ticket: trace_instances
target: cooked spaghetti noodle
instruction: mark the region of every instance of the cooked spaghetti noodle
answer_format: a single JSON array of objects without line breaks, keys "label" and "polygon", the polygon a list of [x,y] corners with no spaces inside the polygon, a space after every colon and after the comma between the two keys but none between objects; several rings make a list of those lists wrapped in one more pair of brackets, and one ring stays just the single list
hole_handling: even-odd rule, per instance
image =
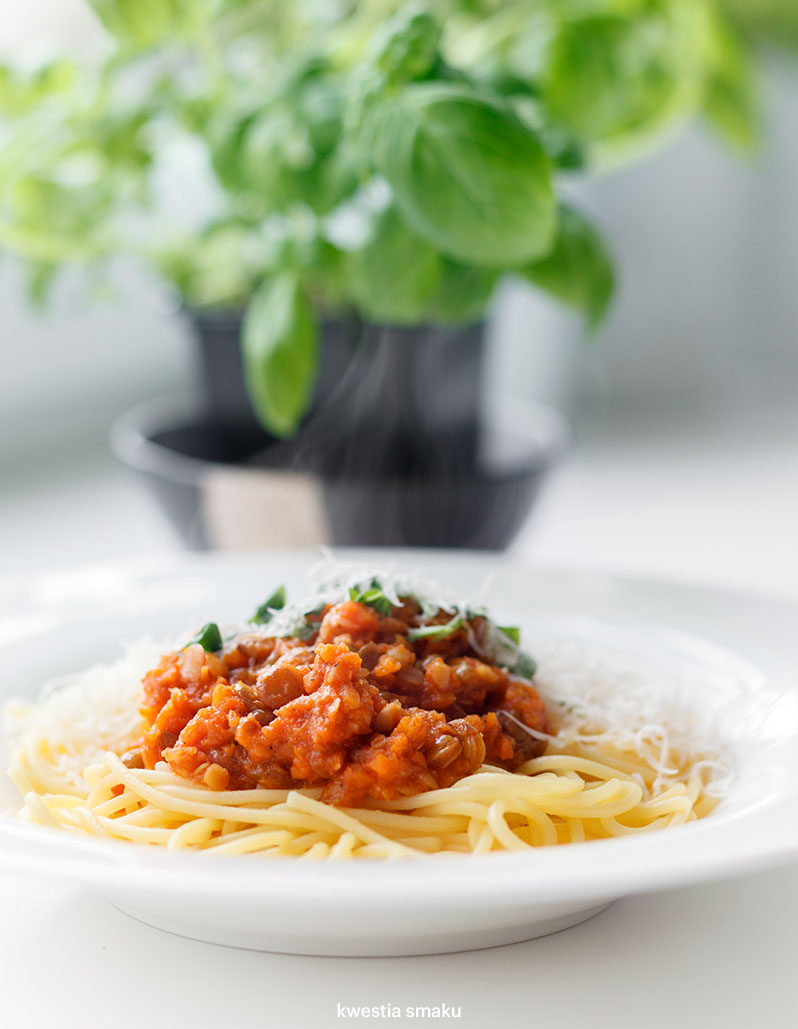
[{"label": "cooked spaghetti noodle", "polygon": [[[373,768],[384,768],[383,751],[374,764],[372,744],[346,752],[359,777],[291,788],[247,783],[245,788],[210,788],[206,762],[195,765],[194,778],[178,772],[179,743],[148,767],[131,767],[120,757],[140,740],[141,671],[151,666],[152,648],[145,646],[125,659],[58,686],[37,707],[18,706],[11,713],[17,725],[17,744],[9,774],[24,797],[22,818],[108,839],[219,854],[253,854],[331,859],[404,857],[443,853],[485,854],[634,834],[682,824],[710,813],[723,789],[718,776],[727,769],[707,740],[668,735],[664,719],[652,720],[651,710],[641,707],[635,719],[613,724],[611,704],[603,720],[594,705],[546,698],[550,716],[544,730],[530,728],[532,751],[517,739],[524,724],[508,706],[506,727],[514,731],[515,752],[497,738],[488,715],[481,715],[488,757],[458,778],[429,779],[436,764],[412,757],[414,775],[423,764],[426,785],[406,795],[393,789],[393,782],[408,783],[407,766],[398,766],[405,779],[375,783]],[[454,737],[450,721],[434,722],[435,742],[429,756],[444,742],[472,741],[473,734]],[[425,619],[425,626],[443,627],[453,624],[450,610],[447,618]],[[491,754],[506,754],[505,768],[491,760]],[[357,615],[350,606],[334,617]],[[331,782],[340,802],[330,802]],[[546,687],[556,697],[556,682]],[[477,714],[465,726],[477,725]]]},{"label": "cooked spaghetti noodle", "polygon": [[[624,758],[625,772],[612,764],[570,755],[553,755],[532,760],[515,773],[486,766],[454,786],[387,803],[378,808],[343,809],[318,801],[319,790],[288,791],[263,789],[231,791],[222,796],[206,787],[191,787],[164,766],[153,770],[129,770],[112,751],[84,773],[85,788],[56,793],[51,782],[38,780],[29,762],[30,753],[20,752],[10,773],[25,797],[25,816],[33,821],[105,837],[178,849],[202,849],[221,854],[258,853],[313,858],[404,857],[419,853],[485,853],[498,850],[526,850],[533,847],[625,835],[681,824],[709,813],[716,801],[706,792],[700,771],[654,795],[636,776],[653,779],[651,767],[627,754]],[[36,766],[47,760],[41,752],[34,756]]]},{"label": "cooked spaghetti noodle", "polygon": [[[489,765],[449,787],[369,807],[342,809],[318,801],[320,789],[214,791],[205,786],[188,784],[162,763],[152,770],[126,768],[117,755],[131,741],[137,713],[132,696],[117,693],[118,709],[104,712],[106,752],[95,723],[90,747],[82,737],[79,718],[105,676],[98,669],[88,690],[80,682],[54,694],[41,708],[16,712],[21,723],[29,723],[19,742],[9,774],[25,798],[23,818],[103,837],[180,849],[201,849],[220,854],[259,853],[313,858],[400,857],[420,853],[484,853],[624,835],[685,823],[708,814],[718,801],[712,774],[722,767],[716,758],[701,761],[702,754],[679,754],[669,747],[663,755],[661,735],[651,726],[647,732],[627,732],[619,745],[616,731],[586,734],[584,743],[571,738],[559,754],[554,736],[546,756],[533,759],[512,773]],[[104,701],[112,704],[114,681],[111,673]]]}]

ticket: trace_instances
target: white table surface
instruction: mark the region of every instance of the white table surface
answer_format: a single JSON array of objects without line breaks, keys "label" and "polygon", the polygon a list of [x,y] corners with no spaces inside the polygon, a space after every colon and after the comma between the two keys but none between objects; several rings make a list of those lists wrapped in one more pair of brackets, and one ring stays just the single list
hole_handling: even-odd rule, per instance
[{"label": "white table surface", "polygon": [[[798,864],[726,882],[622,900],[589,922],[548,938],[488,951],[422,958],[374,959],[303,958],[226,949],[171,936],[138,923],[99,900],[63,885],[12,874],[0,880],[0,966],[3,1027],[112,1027],[241,1025],[315,1029],[349,1024],[489,1026],[507,1018],[508,1024],[605,1027],[742,1026],[795,1027],[798,1023],[794,983],[798,942]],[[639,426],[583,436],[568,464],[555,477],[514,550],[519,560],[560,563],[736,586],[798,597],[798,415],[785,411],[739,416],[731,421],[659,431]],[[137,485],[102,454],[87,454],[84,460],[5,478],[2,501],[2,567],[13,571],[174,551],[180,545]],[[338,1018],[338,1005],[447,1005],[463,1008],[460,1019]]]}]

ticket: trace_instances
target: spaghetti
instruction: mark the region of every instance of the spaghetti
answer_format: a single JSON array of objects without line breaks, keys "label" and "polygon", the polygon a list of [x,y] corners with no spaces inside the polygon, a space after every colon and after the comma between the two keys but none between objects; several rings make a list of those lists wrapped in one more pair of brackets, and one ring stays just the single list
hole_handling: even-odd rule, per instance
[{"label": "spaghetti", "polygon": [[[198,711],[212,718],[215,702],[236,728],[226,752],[223,736],[213,735],[214,749],[189,749],[173,720],[147,768],[127,755],[147,753],[147,731],[142,744],[140,707],[151,734],[168,702],[152,705],[152,688],[142,703],[140,679],[152,662],[153,648],[144,646],[123,660],[61,684],[35,708],[18,705],[13,712],[18,740],[9,774],[24,797],[22,818],[108,839],[219,854],[257,854],[311,859],[400,858],[426,854],[482,854],[635,834],[682,824],[707,815],[717,803],[724,763],[706,740],[671,739],[663,724],[641,707],[636,719],[613,725],[610,710],[603,723],[593,707],[556,699],[556,684],[548,684],[546,720],[529,725],[529,705],[517,704],[507,686],[520,690],[523,677],[508,672],[508,662],[522,660],[515,631],[502,630],[501,683],[474,700],[475,657],[461,663],[476,648],[487,663],[486,647],[496,628],[483,616],[450,609],[427,612],[395,596],[377,622],[363,615],[375,631],[364,644],[351,623],[346,630],[350,641],[381,648],[371,671],[400,645],[386,619],[404,620],[406,635],[416,630],[413,660],[403,667],[417,699],[426,700],[412,671],[419,660],[428,667],[445,658],[465,678],[447,686],[457,697],[448,713],[411,724],[415,711],[397,691],[403,680],[388,659],[392,677],[383,695],[369,694],[377,709],[368,716],[376,721],[343,746],[337,770],[325,777],[317,772],[332,752],[297,737],[317,780],[301,783],[295,758],[286,784],[279,782],[283,772],[274,762],[246,763],[238,740],[249,738],[239,727],[253,716],[229,705],[226,691],[236,674],[223,661],[241,645],[240,635],[224,650],[219,639],[222,665],[186,724],[195,725]],[[456,776],[435,768],[441,740],[462,758],[476,738],[478,761]],[[278,725],[269,737],[266,730],[291,711],[318,714],[301,696],[272,711],[258,739],[282,739],[287,729]],[[334,619],[362,617],[355,607],[369,607],[351,597],[343,604],[325,606],[318,619],[340,643]],[[267,667],[272,685],[284,651],[272,648],[269,663],[258,658],[258,674],[238,679],[255,691]],[[327,677],[313,692],[326,688],[344,650],[314,660]],[[209,786],[208,767],[223,768],[225,788]],[[386,726],[378,721],[397,696],[403,701]],[[186,702],[174,683],[164,696]],[[290,637],[291,661],[296,661],[297,637]],[[181,685],[183,693],[199,681],[196,677]],[[399,734],[393,750],[381,743]],[[184,662],[197,667],[198,650]],[[472,713],[462,707],[468,695]],[[263,704],[263,690],[252,703]],[[326,639],[318,625],[314,637]]]}]

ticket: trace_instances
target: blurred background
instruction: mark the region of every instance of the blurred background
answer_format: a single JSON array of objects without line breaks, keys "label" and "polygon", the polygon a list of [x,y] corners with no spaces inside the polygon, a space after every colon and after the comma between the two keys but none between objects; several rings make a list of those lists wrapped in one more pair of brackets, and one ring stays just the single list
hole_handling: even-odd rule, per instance
[{"label": "blurred background", "polygon": [[[43,216],[64,250],[33,253],[7,202],[23,176],[14,154],[46,99],[16,101],[11,71],[0,77],[0,176],[5,175],[0,234],[0,472],[4,570],[24,572],[79,562],[158,555],[201,544],[229,548],[328,541],[335,518],[355,527],[333,541],[505,546],[524,558],[792,592],[798,579],[798,187],[798,17],[793,0],[732,0],[709,7],[733,36],[711,68],[721,97],[712,126],[700,104],[657,102],[617,147],[578,130],[583,71],[612,58],[615,34],[601,35],[610,19],[634,21],[633,4],[560,4],[592,34],[564,68],[559,94],[550,64],[541,88],[491,79],[489,88],[530,101],[528,124],[541,134],[564,185],[557,195],[578,206],[602,241],[599,259],[591,242],[587,272],[582,250],[552,274],[545,253],[522,255],[528,275],[502,274],[487,305],[487,342],[479,373],[480,404],[511,423],[513,440],[496,459],[501,472],[452,471],[451,454],[441,452],[440,465],[388,474],[390,504],[421,489],[405,523],[383,540],[351,513],[376,502],[361,491],[361,478],[385,473],[336,454],[354,487],[334,501],[317,489],[328,473],[313,464],[330,427],[319,414],[298,465],[287,446],[286,413],[267,391],[253,405],[272,442],[238,446],[239,435],[190,440],[170,465],[168,454],[156,492],[140,471],[155,457],[146,445],[152,421],[183,429],[215,373],[200,365],[190,313],[205,301],[123,248],[110,254],[102,275],[71,257],[78,240],[94,240],[102,209],[90,212],[91,226],[58,225],[58,207]],[[129,4],[78,0],[27,0],[6,9],[0,34],[0,62],[27,84],[56,57],[74,60],[80,75],[130,51],[130,28],[118,24]],[[424,45],[414,5],[373,3],[359,59],[346,68],[344,79],[362,90],[395,89],[395,68]],[[158,204],[145,231],[176,210],[190,219],[213,209],[220,175],[189,143],[156,126]],[[360,326],[413,328],[403,353],[420,366],[429,308],[379,307],[392,282],[353,286]],[[497,35],[508,12],[523,13],[524,37],[513,52],[526,54],[541,4],[468,3],[461,52],[478,43],[482,22]],[[452,501],[473,506],[486,524],[511,506],[519,510],[492,536],[471,529],[448,539]],[[162,75],[147,77],[140,53],[129,81],[109,104],[129,113],[132,92],[163,89]],[[424,262],[422,250],[398,246],[377,255],[389,281]],[[419,538],[417,507],[429,508],[432,477],[448,488],[432,539]],[[251,331],[253,360],[284,345],[268,334],[283,315],[273,307]],[[223,270],[247,260],[251,239],[240,237],[217,258]],[[615,294],[604,313],[600,258],[607,251],[615,268]],[[449,262],[465,260],[442,228],[428,233]],[[404,216],[416,199],[378,166]],[[138,45],[151,66],[165,59],[144,28]],[[669,71],[677,94],[696,70],[679,64]],[[551,144],[551,111],[574,133]],[[254,13],[248,35],[277,31]],[[271,469],[267,485],[238,475],[243,465],[251,473]],[[147,24],[152,28],[165,4],[151,0]],[[215,114],[207,96],[204,104],[197,116],[205,126]],[[275,304],[266,275],[254,293]],[[138,406],[168,396],[155,415]],[[37,307],[29,298],[46,285],[46,303]],[[588,300],[568,285],[589,280]],[[373,352],[390,348],[381,327]],[[559,415],[569,425],[570,442],[564,448]],[[401,420],[389,426],[392,440],[407,429]],[[461,289],[465,298],[479,288],[473,277]],[[450,74],[430,65],[418,78]],[[534,503],[541,468],[552,463]],[[104,170],[109,189],[127,189]],[[375,68],[391,82],[373,87]],[[278,151],[292,143],[276,129]],[[350,373],[332,366],[333,384]],[[561,64],[568,48],[557,35]],[[380,150],[377,130],[367,149]],[[307,34],[291,45],[307,50]]]}]

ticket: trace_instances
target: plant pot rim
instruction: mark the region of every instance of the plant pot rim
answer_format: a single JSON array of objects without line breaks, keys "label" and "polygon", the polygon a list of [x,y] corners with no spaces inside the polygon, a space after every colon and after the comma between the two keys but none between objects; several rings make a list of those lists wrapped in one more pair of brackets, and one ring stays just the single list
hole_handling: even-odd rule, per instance
[{"label": "plant pot rim", "polygon": [[[384,331],[393,333],[410,334],[439,333],[464,334],[486,326],[489,320],[487,315],[464,322],[442,322],[426,321],[414,324],[410,324],[376,321],[362,316],[355,308],[337,312],[329,311],[315,311],[320,326],[344,322],[359,323],[365,331]],[[183,300],[180,305],[180,309],[192,322],[232,326],[241,321],[246,314],[247,303],[233,307],[205,307],[193,305]]]},{"label": "plant pot rim", "polygon": [[[339,477],[283,468],[270,469],[267,465],[251,465],[238,461],[227,462],[182,454],[152,438],[156,433],[201,422],[204,408],[198,398],[165,396],[140,403],[121,414],[112,424],[109,435],[110,448],[117,458],[131,468],[188,486],[198,486],[209,472],[215,470],[249,471],[254,475],[278,471],[287,474],[308,474],[326,482]],[[535,403],[517,402],[503,397],[501,403],[490,405],[484,421],[489,426],[501,432],[521,431],[529,439],[532,455],[502,471],[472,476],[476,482],[527,477],[532,471],[553,465],[568,447],[571,435],[566,419],[555,408]],[[409,487],[429,484],[433,476],[383,476],[382,481],[405,484]],[[341,481],[357,482],[369,476],[341,475]],[[291,442],[275,440],[275,445]],[[206,420],[205,425],[213,425],[212,420]]]}]

